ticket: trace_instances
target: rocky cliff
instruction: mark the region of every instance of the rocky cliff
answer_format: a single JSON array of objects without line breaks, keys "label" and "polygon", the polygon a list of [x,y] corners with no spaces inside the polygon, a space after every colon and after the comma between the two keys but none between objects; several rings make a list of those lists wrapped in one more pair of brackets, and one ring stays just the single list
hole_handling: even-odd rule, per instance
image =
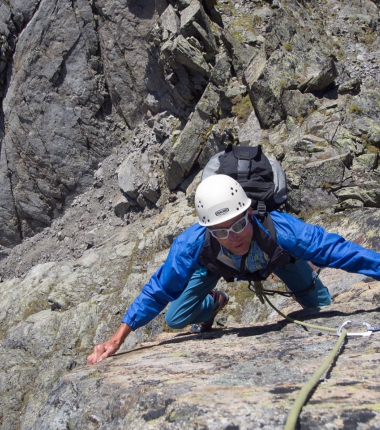
[{"label": "rocky cliff", "polygon": [[[12,0],[0,2],[0,85],[1,89],[0,222],[0,343],[0,429],[81,428],[281,428],[294,395],[332,345],[331,337],[287,325],[240,284],[225,285],[233,300],[220,319],[226,327],[208,336],[168,333],[161,316],[129,337],[123,349],[135,348],[92,368],[81,367],[92,346],[112,333],[129,304],[152,273],[163,262],[173,238],[195,221],[192,199],[203,168],[209,157],[230,143],[261,144],[267,154],[278,159],[286,171],[289,186],[288,211],[375,250],[380,250],[379,233],[380,202],[378,157],[380,134],[379,3],[367,0],[353,1],[200,1]],[[367,340],[349,340],[335,366],[301,415],[301,428],[378,428],[378,342],[375,334]],[[335,297],[333,305],[319,314],[297,314],[335,327],[348,318],[378,324],[379,284],[367,278],[327,270],[321,275]],[[288,312],[300,312],[293,302],[274,298]]]}]

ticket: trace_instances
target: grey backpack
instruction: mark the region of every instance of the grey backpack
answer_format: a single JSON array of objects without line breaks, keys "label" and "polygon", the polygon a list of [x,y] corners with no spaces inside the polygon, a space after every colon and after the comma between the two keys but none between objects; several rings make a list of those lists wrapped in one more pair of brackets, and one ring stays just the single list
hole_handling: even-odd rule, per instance
[{"label": "grey backpack", "polygon": [[252,147],[246,146],[237,146],[229,144],[225,150],[214,155],[208,162],[203,171],[202,180],[211,175],[216,174],[225,174],[231,176],[241,184],[247,195],[252,201],[251,205],[259,219],[263,219],[267,212],[278,208],[286,201],[287,197],[286,176],[281,166],[275,159],[268,157],[263,153],[260,145]]}]

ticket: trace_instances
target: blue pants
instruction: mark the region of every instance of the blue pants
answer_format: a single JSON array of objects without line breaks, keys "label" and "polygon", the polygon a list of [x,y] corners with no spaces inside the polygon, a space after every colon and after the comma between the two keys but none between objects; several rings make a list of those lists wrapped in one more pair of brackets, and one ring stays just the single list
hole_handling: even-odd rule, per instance
[{"label": "blue pants", "polygon": [[[304,260],[296,259],[295,263],[280,267],[275,270],[274,274],[283,281],[283,282],[291,292],[295,293],[303,291],[307,289],[311,286],[313,278],[312,275],[312,267]],[[296,298],[297,302],[306,307],[313,307],[326,306],[331,303],[331,297],[328,289],[323,284],[318,276],[315,281],[315,287],[306,294]]]},{"label": "blue pants", "polygon": [[[210,291],[214,289],[220,277],[218,276],[207,276],[207,269],[202,269],[195,272],[180,297],[171,303],[165,315],[167,325],[171,328],[175,329],[179,329],[191,324],[199,324],[211,318],[213,310],[214,302],[213,298],[209,295]],[[303,260],[296,260],[295,263],[283,267],[277,268],[274,272],[285,284],[291,292],[299,292],[307,289],[311,286],[312,280],[312,270],[309,264]],[[307,295],[301,297],[297,297],[297,301],[305,307],[312,307],[325,306],[331,304],[331,298],[328,290],[317,277],[315,284],[315,288],[309,291]]]}]

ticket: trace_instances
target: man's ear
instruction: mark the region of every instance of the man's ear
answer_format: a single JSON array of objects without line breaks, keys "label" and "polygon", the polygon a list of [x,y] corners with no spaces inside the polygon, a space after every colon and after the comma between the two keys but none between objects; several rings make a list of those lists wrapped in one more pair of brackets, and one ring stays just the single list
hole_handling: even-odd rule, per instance
[{"label": "man's ear", "polygon": [[248,209],[249,216],[252,217],[253,213],[253,208],[250,206]]}]

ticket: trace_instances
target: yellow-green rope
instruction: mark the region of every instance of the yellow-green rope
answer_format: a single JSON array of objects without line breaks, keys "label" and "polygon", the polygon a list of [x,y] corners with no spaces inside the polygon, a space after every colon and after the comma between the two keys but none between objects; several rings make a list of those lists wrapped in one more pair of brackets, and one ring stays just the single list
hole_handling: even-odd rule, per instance
[{"label": "yellow-green rope", "polygon": [[272,304],[264,293],[263,292],[263,296],[269,305],[278,313],[286,319],[292,322],[306,327],[315,329],[320,330],[337,333],[337,329],[328,327],[322,326],[306,323],[293,319],[289,317],[283,313]]},{"label": "yellow-green rope", "polygon": [[[310,393],[318,383],[320,378],[328,369],[341,347],[347,335],[347,331],[343,328],[341,334],[332,351],[323,363],[317,370],[307,383],[303,386],[296,399],[288,415],[284,430],[294,430],[296,426],[299,415],[304,405],[308,399]],[[310,324],[295,320],[289,317],[276,308],[269,300],[265,293],[260,292],[260,301],[263,297],[273,309],[286,319],[294,323],[310,328],[336,333],[337,329],[328,327]]]},{"label": "yellow-green rope", "polygon": [[327,370],[331,364],[334,358],[339,351],[347,335],[347,331],[343,328],[341,334],[333,349],[329,355],[323,363],[317,370],[309,380],[302,388],[297,397],[288,415],[284,430],[294,430],[296,426],[298,418],[302,408],[307,401],[310,393],[313,389],[318,383],[320,378]]}]

